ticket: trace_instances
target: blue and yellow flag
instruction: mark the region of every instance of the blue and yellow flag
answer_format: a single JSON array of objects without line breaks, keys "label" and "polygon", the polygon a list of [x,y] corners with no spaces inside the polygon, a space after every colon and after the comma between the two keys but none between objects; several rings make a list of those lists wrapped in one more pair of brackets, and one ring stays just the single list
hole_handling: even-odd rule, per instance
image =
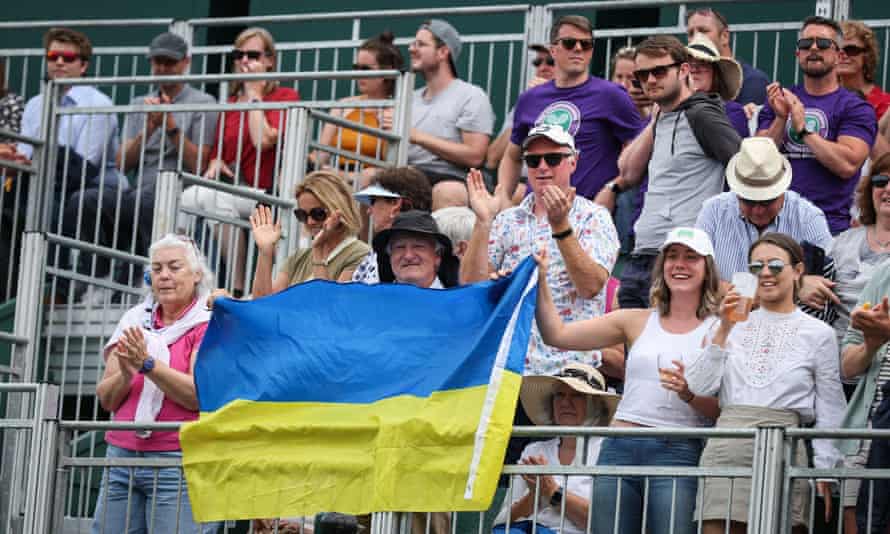
[{"label": "blue and yellow flag", "polygon": [[357,514],[380,511],[463,511],[488,509],[495,491],[513,421],[536,298],[536,266],[529,257],[510,278],[447,290],[433,290],[393,284],[374,286],[313,281],[252,302],[218,300],[194,369],[201,414],[199,421],[185,425],[181,433],[184,467],[195,518],[200,521],[299,516],[325,511]]}]

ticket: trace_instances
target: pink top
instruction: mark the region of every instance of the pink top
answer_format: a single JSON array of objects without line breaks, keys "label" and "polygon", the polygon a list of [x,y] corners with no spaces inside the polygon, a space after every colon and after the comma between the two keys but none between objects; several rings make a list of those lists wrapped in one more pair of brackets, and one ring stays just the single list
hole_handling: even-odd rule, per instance
[{"label": "pink top", "polygon": [[618,308],[612,307],[615,302],[615,297],[620,287],[620,280],[613,277],[609,277],[607,281],[606,288],[606,294],[605,313],[609,313]]},{"label": "pink top", "polygon": [[[105,437],[107,443],[126,449],[137,451],[173,451],[180,450],[178,431],[154,431],[148,439],[139,438],[134,431],[108,431]],[[190,375],[191,354],[198,349],[209,323],[203,323],[194,327],[172,344],[168,346],[170,354],[170,367]],[[113,421],[133,421],[145,378],[141,373],[133,376],[128,394],[113,416]],[[198,412],[186,409],[165,396],[157,421],[191,421],[198,419]],[[152,318],[153,326],[157,328],[164,327],[157,309]],[[180,314],[179,319],[196,304],[197,300]]]}]

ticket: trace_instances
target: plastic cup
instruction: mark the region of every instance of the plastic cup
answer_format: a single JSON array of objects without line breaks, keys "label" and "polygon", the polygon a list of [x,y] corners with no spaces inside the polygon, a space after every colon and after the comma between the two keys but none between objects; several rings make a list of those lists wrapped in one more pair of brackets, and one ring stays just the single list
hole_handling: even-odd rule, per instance
[{"label": "plastic cup", "polygon": [[741,322],[746,321],[751,310],[758,283],[758,278],[753,274],[746,272],[738,272],[733,274],[732,279],[732,284],[737,292],[741,297],[736,308],[730,311],[730,319],[736,322]]}]

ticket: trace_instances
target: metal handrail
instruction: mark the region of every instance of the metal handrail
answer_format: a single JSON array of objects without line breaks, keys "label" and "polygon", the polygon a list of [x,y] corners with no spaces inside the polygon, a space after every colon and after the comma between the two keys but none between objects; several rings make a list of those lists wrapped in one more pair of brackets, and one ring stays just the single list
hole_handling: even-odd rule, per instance
[{"label": "metal handrail", "polygon": [[94,85],[150,84],[171,83],[202,83],[226,81],[236,81],[247,82],[251,81],[338,80],[370,78],[398,78],[402,73],[397,70],[364,71],[342,70],[340,71],[321,71],[245,73],[193,74],[158,76],[151,75],[71,78],[62,78],[53,81],[58,85],[67,86]]}]

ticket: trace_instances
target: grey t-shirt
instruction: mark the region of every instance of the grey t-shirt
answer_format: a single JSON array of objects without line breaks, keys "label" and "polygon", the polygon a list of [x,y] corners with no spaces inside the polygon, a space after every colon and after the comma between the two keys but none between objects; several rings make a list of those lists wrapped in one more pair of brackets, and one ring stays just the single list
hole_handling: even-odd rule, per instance
[{"label": "grey t-shirt", "polygon": [[[490,136],[493,130],[495,117],[489,98],[481,88],[456,78],[445,90],[429,99],[424,97],[425,87],[415,90],[413,99],[412,118],[412,126],[423,132],[451,141],[462,142],[461,132],[470,132],[483,133]],[[447,161],[419,146],[411,144],[408,153],[408,163],[430,172],[464,178],[468,169]]]},{"label": "grey t-shirt", "polygon": [[[163,164],[160,155],[163,128],[159,128],[154,131],[145,144],[142,168],[135,168],[136,176],[132,183],[137,184],[141,176],[143,189],[153,187],[160,168],[171,169],[182,169],[178,145],[165,136]],[[186,111],[173,113],[174,120],[184,136],[197,145],[212,145],[219,114]],[[172,101],[172,104],[214,103],[217,101],[210,95],[186,85]],[[146,114],[142,113],[125,115],[125,137],[130,140],[144,131]],[[154,93],[133,98],[131,104],[143,104],[146,97],[158,95]]]}]

